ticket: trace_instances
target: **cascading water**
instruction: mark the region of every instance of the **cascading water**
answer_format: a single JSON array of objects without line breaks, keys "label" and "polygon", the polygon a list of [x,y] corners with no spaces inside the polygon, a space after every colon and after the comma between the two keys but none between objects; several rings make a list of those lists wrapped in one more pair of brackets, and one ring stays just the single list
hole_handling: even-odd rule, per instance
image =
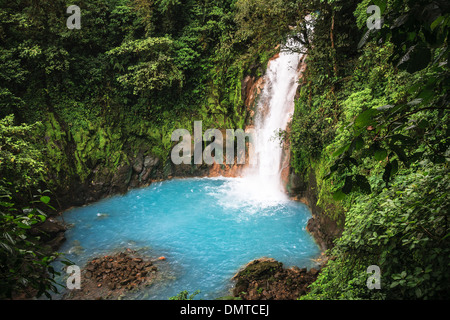
[{"label": "cascading water", "polygon": [[255,122],[254,139],[252,151],[256,164],[248,167],[243,174],[243,179],[230,180],[223,203],[227,205],[238,204],[235,201],[230,202],[229,197],[240,200],[239,205],[246,202],[250,207],[258,208],[276,205],[287,200],[281,180],[282,143],[279,138],[279,131],[285,130],[294,110],[294,100],[298,84],[298,80],[301,72],[299,66],[303,54],[294,52],[288,49],[299,45],[290,39],[282,48],[278,57],[270,61],[265,75],[264,88],[258,102]]},{"label": "cascading water", "polygon": [[250,174],[257,174],[264,182],[265,187],[270,187],[274,193],[282,192],[280,175],[281,167],[282,147],[280,141],[275,137],[280,130],[285,130],[294,110],[294,99],[298,85],[299,72],[298,67],[301,58],[301,54],[289,52],[282,49],[278,58],[270,61],[266,74],[266,83],[263,94],[258,103],[258,114],[255,125],[256,135],[256,139],[254,149],[256,153],[257,161],[257,166],[256,171]]}]

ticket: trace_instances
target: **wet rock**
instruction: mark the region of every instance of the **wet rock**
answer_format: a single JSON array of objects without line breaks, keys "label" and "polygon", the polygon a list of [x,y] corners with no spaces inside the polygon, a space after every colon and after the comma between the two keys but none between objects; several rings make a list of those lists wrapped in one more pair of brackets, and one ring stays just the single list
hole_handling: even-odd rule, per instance
[{"label": "wet rock", "polygon": [[311,268],[309,272],[310,272],[311,275],[316,276],[318,275],[319,272],[320,271],[315,268]]},{"label": "wet rock", "polygon": [[127,191],[129,182],[130,182],[133,170],[131,166],[127,165],[122,165],[124,166],[119,167],[114,174],[111,180],[111,189],[109,193],[111,194],[115,194],[124,193]]},{"label": "wet rock", "polygon": [[32,236],[40,237],[41,241],[43,245],[47,250],[49,254],[58,250],[61,245],[66,239],[64,234],[66,230],[66,227],[56,221],[52,221],[51,219],[48,219],[43,222],[34,225],[29,231]]},{"label": "wet rock", "polygon": [[137,257],[135,252],[131,250],[127,252],[121,252],[114,255],[95,258],[88,262],[82,271],[82,289],[75,292],[71,292],[70,299],[91,299],[95,296],[101,296],[110,299],[115,299],[124,294],[124,291],[128,291],[138,288],[142,285],[149,285],[154,280],[157,268],[152,262],[142,257]]},{"label": "wet rock", "polygon": [[269,258],[253,260],[237,273],[233,278],[236,282],[233,292],[233,296],[246,300],[296,300],[302,295],[307,294],[309,285],[316,280],[319,270],[318,268],[311,268],[308,272],[306,268],[295,267],[288,269],[284,268],[281,262]]},{"label": "wet rock", "polygon": [[142,155],[138,155],[135,160],[132,167],[133,171],[139,174],[140,173],[141,173],[144,167],[144,159]]},{"label": "wet rock", "polygon": [[147,168],[154,167],[158,165],[160,161],[159,159],[160,158],[154,157],[151,155],[147,155],[144,160],[143,164],[145,168]]},{"label": "wet rock", "polygon": [[43,241],[49,241],[56,237],[59,233],[63,232],[67,229],[64,226],[59,223],[55,221],[50,221],[52,220],[48,219],[43,222],[38,224],[32,228],[29,231],[31,235],[36,236],[40,236]]}]

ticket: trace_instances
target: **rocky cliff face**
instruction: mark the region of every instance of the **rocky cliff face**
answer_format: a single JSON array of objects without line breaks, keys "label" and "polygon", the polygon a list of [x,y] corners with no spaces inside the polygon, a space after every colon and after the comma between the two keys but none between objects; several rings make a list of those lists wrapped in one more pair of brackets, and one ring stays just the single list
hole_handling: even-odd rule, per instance
[{"label": "rocky cliff face", "polygon": [[204,177],[216,177],[220,176],[229,177],[237,177],[241,175],[244,165],[215,164],[211,166],[204,164],[198,165],[194,164],[193,157],[190,165],[185,164],[175,165],[171,162],[170,158],[163,160],[148,154],[140,153],[136,157],[129,159],[129,163],[121,166],[113,171],[107,168],[98,167],[94,169],[89,179],[84,182],[77,181],[73,181],[71,185],[57,191],[56,196],[60,212],[74,206],[81,206],[87,204],[92,203],[107,197],[125,193],[130,190],[148,186],[154,182],[175,178]]},{"label": "rocky cliff face", "polygon": [[[191,165],[173,165],[169,159],[159,159],[144,149],[136,155],[129,157],[128,164],[123,165],[114,170],[99,166],[93,170],[88,179],[83,182],[75,180],[68,185],[56,191],[56,197],[58,201],[59,210],[62,211],[74,206],[80,206],[97,201],[106,197],[125,193],[131,189],[149,186],[152,182],[175,178],[200,177],[215,177],[219,176],[230,177],[235,177],[240,176],[244,166],[242,165],[220,165],[216,164],[212,166],[204,165],[195,165],[192,158]],[[247,116],[246,122],[250,128],[253,123],[254,111],[257,103],[257,99],[262,90],[264,83],[264,77],[247,76],[242,81],[242,95]]]},{"label": "rocky cliff face", "polygon": [[[315,173],[312,171],[304,178],[294,173],[291,167],[291,170],[287,185],[287,189],[291,197],[296,200],[306,204],[311,209],[312,217],[308,222],[306,229],[312,234],[323,251],[332,247],[335,239],[341,236],[343,229],[344,221],[344,217],[340,217],[337,221],[331,218],[323,208],[317,205],[318,197],[318,188]],[[327,210],[334,210],[330,206]]]}]

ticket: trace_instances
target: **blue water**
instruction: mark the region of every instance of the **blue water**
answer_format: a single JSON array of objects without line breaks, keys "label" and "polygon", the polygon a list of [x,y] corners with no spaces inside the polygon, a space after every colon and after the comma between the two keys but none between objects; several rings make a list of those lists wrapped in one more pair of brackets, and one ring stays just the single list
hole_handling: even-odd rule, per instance
[{"label": "blue water", "polygon": [[66,253],[66,257],[81,267],[91,258],[130,248],[153,258],[164,256],[167,260],[156,262],[162,278],[135,296],[136,299],[167,299],[186,289],[191,293],[197,290],[201,291],[196,299],[214,299],[228,294],[232,284],[231,278],[244,265],[254,259],[262,257],[271,257],[281,262],[286,266],[311,267],[316,264],[312,259],[317,258],[320,253],[319,248],[305,228],[310,215],[308,208],[303,204],[288,200],[268,205],[246,202],[244,194],[240,197],[230,191],[236,180],[227,178],[206,179],[194,178],[167,181],[153,184],[148,188],[133,190],[125,195],[112,197],[91,205],[66,211],[63,215],[64,222],[73,225],[66,233],[66,241],[60,251]]}]

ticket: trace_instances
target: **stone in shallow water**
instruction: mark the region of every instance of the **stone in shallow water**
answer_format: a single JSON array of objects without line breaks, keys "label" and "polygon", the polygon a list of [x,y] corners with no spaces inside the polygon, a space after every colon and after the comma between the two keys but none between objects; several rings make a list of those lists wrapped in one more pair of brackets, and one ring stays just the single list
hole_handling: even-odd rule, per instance
[{"label": "stone in shallow water", "polygon": [[308,292],[308,286],[315,281],[320,270],[312,267],[309,271],[295,267],[288,269],[283,268],[283,264],[271,258],[261,258],[250,262],[233,277],[236,282],[233,292],[233,296],[246,300],[295,300]]},{"label": "stone in shallow water", "polygon": [[82,271],[83,282],[81,290],[73,291],[66,295],[66,299],[92,299],[98,297],[104,297],[108,299],[115,299],[124,294],[124,290],[132,290],[138,288],[142,285],[149,285],[154,279],[157,268],[150,260],[143,257],[138,257],[134,256],[135,252],[121,252],[117,254],[100,257],[95,258],[88,262]]}]

